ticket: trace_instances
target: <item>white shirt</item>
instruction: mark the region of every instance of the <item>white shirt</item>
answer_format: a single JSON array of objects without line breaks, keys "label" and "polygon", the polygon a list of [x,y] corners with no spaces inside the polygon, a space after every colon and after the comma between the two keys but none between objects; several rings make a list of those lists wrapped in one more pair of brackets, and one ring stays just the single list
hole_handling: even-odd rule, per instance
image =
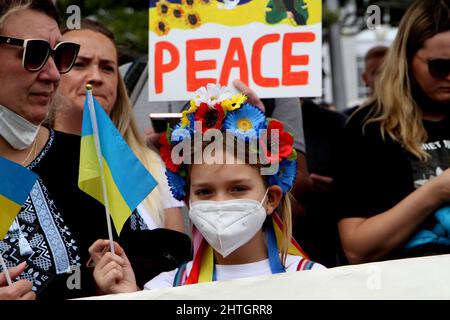
[{"label": "white shirt", "polygon": [[[226,280],[231,280],[235,279],[268,275],[272,274],[270,267],[269,259],[263,260],[251,263],[235,265],[215,265],[216,269],[216,278],[221,281]],[[178,269],[161,273],[145,284],[144,289],[149,290],[163,288],[172,287]],[[296,272],[298,265],[303,258],[299,256],[287,255],[286,260],[286,272]],[[315,270],[326,269],[322,264],[315,263],[311,270]],[[186,266],[186,273],[189,274],[192,268],[192,260]]]},{"label": "white shirt", "polygon": [[[185,206],[184,202],[178,200],[173,197],[172,193],[169,188],[165,173],[163,165],[161,169],[163,180],[158,182],[157,188],[159,188],[161,195],[161,199],[164,210],[165,209],[183,207]],[[137,210],[138,212],[145,222],[150,230],[152,230],[160,227],[154,220],[151,215],[148,211],[147,207],[142,203],[138,205]]]}]

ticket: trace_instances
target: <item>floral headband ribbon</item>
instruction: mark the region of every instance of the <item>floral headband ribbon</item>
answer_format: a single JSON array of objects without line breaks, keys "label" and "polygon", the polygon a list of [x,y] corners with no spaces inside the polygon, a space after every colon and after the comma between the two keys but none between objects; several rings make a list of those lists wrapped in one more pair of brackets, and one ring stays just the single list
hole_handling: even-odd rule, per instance
[{"label": "floral headband ribbon", "polygon": [[195,98],[190,101],[190,107],[187,111],[183,111],[181,121],[173,128],[168,127],[165,133],[160,136],[160,154],[167,168],[166,173],[169,186],[174,197],[179,200],[183,200],[186,195],[186,184],[187,170],[186,163],[172,152],[175,146],[188,139],[192,141],[195,134],[203,135],[209,130],[214,129],[231,134],[237,139],[246,142],[257,142],[263,158],[262,164],[276,165],[277,171],[267,177],[268,186],[277,185],[281,187],[283,194],[287,193],[292,187],[295,181],[297,173],[297,155],[293,145],[294,140],[291,133],[284,131],[283,123],[275,119],[266,117],[260,109],[246,102],[247,98],[241,94],[232,94],[230,89],[216,84],[209,84],[205,87],[201,87],[196,91]]}]

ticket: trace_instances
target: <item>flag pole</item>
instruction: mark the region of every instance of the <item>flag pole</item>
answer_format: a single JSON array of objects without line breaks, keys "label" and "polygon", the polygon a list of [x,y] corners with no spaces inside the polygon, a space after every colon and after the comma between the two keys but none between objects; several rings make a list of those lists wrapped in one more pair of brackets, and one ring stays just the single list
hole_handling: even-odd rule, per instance
[{"label": "flag pole", "polygon": [[0,254],[0,261],[5,274],[6,279],[9,286],[12,285],[12,282],[9,271],[3,258],[2,254]]},{"label": "flag pole", "polygon": [[95,111],[93,98],[92,93],[92,84],[86,84],[87,96],[89,112],[91,120],[92,125],[93,133],[97,154],[99,164],[101,173],[101,177],[105,207],[106,216],[109,239],[110,245],[110,252],[114,255],[115,253],[112,233],[111,220],[110,214],[108,197],[106,187],[103,165],[103,157],[101,152],[97,122]]}]

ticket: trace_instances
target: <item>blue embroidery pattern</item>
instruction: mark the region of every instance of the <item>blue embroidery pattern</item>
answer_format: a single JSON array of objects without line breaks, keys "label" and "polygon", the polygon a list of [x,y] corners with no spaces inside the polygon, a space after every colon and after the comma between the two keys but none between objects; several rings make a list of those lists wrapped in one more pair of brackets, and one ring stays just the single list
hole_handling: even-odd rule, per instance
[{"label": "blue embroidery pattern", "polygon": [[138,210],[134,210],[131,215],[130,218],[130,226],[131,230],[135,231],[138,230],[149,230],[149,228],[143,219],[137,211]]},{"label": "blue embroidery pattern", "polygon": [[[56,272],[58,274],[70,272],[70,263],[65,246],[54,220],[55,218],[63,220],[59,216],[54,214],[52,216],[50,209],[55,209],[52,202],[47,203],[43,193],[44,185],[41,189],[41,180],[33,188],[30,194],[41,226],[47,240],[54,259]],[[68,231],[64,229],[59,231],[66,232]]]},{"label": "blue embroidery pattern", "polygon": [[[18,220],[22,233],[29,243],[33,251],[31,255],[27,256],[21,256],[19,249],[18,237],[13,233],[9,232],[5,239],[0,242],[0,248],[6,261],[7,267],[12,267],[26,260],[28,265],[27,270],[18,278],[33,281],[33,291],[38,293],[46,287],[57,274],[71,272],[71,266],[81,266],[81,259],[78,252],[78,246],[69,229],[66,225],[60,213],[55,206],[51,196],[41,180],[39,179],[36,183],[18,215]],[[50,130],[50,138],[40,155],[30,164],[29,169],[35,167],[44,157],[51,148],[54,138],[54,132]]]}]

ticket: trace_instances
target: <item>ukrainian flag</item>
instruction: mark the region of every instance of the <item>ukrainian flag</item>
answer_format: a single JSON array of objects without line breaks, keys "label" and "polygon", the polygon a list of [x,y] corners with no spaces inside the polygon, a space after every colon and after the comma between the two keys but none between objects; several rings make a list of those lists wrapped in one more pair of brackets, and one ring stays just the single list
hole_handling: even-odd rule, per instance
[{"label": "ukrainian flag", "polygon": [[3,240],[7,233],[15,218],[20,211],[22,205],[26,200],[30,192],[36,181],[38,176],[33,172],[16,163],[1,157],[0,158],[0,240]]},{"label": "ukrainian flag", "polygon": [[[93,96],[91,90],[87,90],[83,114],[79,172],[79,178],[78,182],[79,188],[103,204],[111,216],[115,227],[119,235],[124,224],[134,210],[147,196],[153,189],[157,183],[153,177],[141,163],[127,144],[107,114]],[[105,201],[104,192],[106,194],[108,202]]]}]

